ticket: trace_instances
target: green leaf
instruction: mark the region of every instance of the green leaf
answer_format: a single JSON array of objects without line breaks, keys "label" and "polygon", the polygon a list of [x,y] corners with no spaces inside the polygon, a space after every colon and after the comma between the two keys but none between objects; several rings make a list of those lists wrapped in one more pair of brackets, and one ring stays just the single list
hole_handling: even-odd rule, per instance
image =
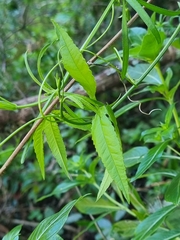
[{"label": "green leaf", "polygon": [[152,164],[162,156],[163,152],[167,145],[169,141],[169,140],[166,141],[157,145],[149,150],[147,154],[142,157],[141,156],[140,164],[136,173],[135,177],[133,177],[131,181],[133,181],[141,176],[142,176],[143,173],[148,169],[149,169]]},{"label": "green leaf", "polygon": [[[132,79],[133,78],[136,81],[134,82],[138,81],[138,79],[142,76],[142,72],[143,73],[147,70],[150,65],[151,64],[138,63],[140,64],[138,64],[134,66],[129,66],[128,69],[128,73]],[[148,75],[144,78],[143,82],[145,82],[149,85],[156,85],[158,86],[162,84],[162,81],[156,69],[154,68],[153,68]]]},{"label": "green leaf", "polygon": [[161,40],[160,37],[159,33],[157,29],[151,19],[146,12],[137,1],[131,0],[127,0],[127,1],[131,6],[138,14],[140,17],[148,27],[151,32],[152,32],[156,39],[159,44]]},{"label": "green leaf", "polygon": [[154,12],[158,12],[156,13],[162,14],[168,16],[176,16],[180,15],[180,11],[173,11],[169,9],[168,10],[154,5],[152,4],[150,4],[142,0],[138,0],[139,3],[144,6],[148,9],[152,10]]},{"label": "green leaf", "polygon": [[180,200],[180,173],[175,177],[174,177],[167,189],[165,195],[165,200],[169,202],[171,202],[175,204],[178,204]]},{"label": "green leaf", "polygon": [[107,212],[107,213],[119,210],[120,208],[116,206],[116,205],[109,201],[108,200],[100,199],[97,201],[94,199],[96,198],[86,197],[77,202],[76,205],[77,209],[81,212],[85,214],[99,214]]},{"label": "green leaf", "polygon": [[0,99],[3,101],[0,101],[0,109],[8,110],[12,110],[13,111],[18,109],[18,106],[15,104],[8,101],[2,97],[0,97]]},{"label": "green leaf", "polygon": [[43,137],[44,125],[44,120],[38,127],[34,133],[33,135],[34,149],[40,168],[43,179],[45,179],[45,172],[44,155],[44,141]]},{"label": "green leaf", "polygon": [[137,227],[138,223],[138,221],[130,220],[121,220],[123,221],[116,222],[113,226],[113,232],[115,232],[119,234],[120,234],[120,236],[124,238],[128,238],[129,240],[129,238],[134,236],[134,232],[136,227]]},{"label": "green leaf", "polygon": [[52,117],[50,117],[45,120],[44,131],[44,132],[46,136],[47,142],[51,150],[53,155],[56,159],[56,160],[67,176],[69,177],[68,171],[67,168],[67,158],[65,146],[62,138],[60,132],[60,130],[54,118]]},{"label": "green leaf", "polygon": [[177,238],[179,235],[180,237],[180,231],[176,230],[169,230],[171,231],[165,230],[161,230],[151,236],[146,239],[149,240],[173,240]]},{"label": "green leaf", "polygon": [[[31,70],[27,59],[27,51],[24,55],[25,62],[26,68],[28,72],[28,73],[34,82],[41,87],[41,83],[35,76]],[[46,92],[48,92],[52,89],[46,82],[43,86],[43,90]]]},{"label": "green leaf", "polygon": [[42,221],[40,223],[35,229],[29,237],[28,240],[40,240],[51,239],[61,230],[65,223],[71,210],[78,200],[73,200],[75,201],[72,201],[63,207],[59,212],[51,216],[46,218]]},{"label": "green leaf", "polygon": [[126,168],[131,167],[135,165],[141,161],[141,157],[143,157],[146,153],[147,155],[148,149],[147,147],[134,147],[123,154],[124,160],[124,161]]},{"label": "green leaf", "polygon": [[123,0],[123,5],[122,22],[122,40],[123,56],[122,73],[122,79],[124,79],[126,75],[127,70],[129,62],[129,45],[128,32],[127,21],[126,8],[126,4],[125,0]]},{"label": "green leaf", "polygon": [[82,55],[80,51],[73,42],[72,40],[63,28],[59,26],[56,22],[52,21],[56,31],[60,44],[60,51],[62,58],[62,60],[64,67],[74,79],[82,85],[82,86],[87,92],[90,97],[95,99],[96,85],[95,79],[88,65]]},{"label": "green leaf", "polygon": [[135,236],[134,240],[143,240],[145,239],[153,233],[154,233],[156,229],[160,226],[164,219],[172,210],[176,208],[176,206],[172,205],[164,207],[163,208],[157,211],[149,216],[143,221],[139,224],[135,231]]},{"label": "green leaf", "polygon": [[97,196],[97,202],[101,197],[106,191],[112,182],[113,181],[107,170],[106,169],[100,186]]},{"label": "green leaf", "polygon": [[104,165],[108,172],[111,177],[119,187],[123,193],[128,202],[129,201],[128,182],[126,174],[126,171],[123,159],[122,147],[121,145],[120,138],[115,131],[114,127],[110,119],[109,115],[105,106],[100,108],[99,109],[99,110],[92,122],[92,137],[96,150],[101,158]]},{"label": "green leaf", "polygon": [[143,40],[140,49],[139,54],[138,54],[140,58],[144,59],[148,61],[152,61],[157,57],[163,46],[163,41],[164,43],[165,36],[164,32],[159,32],[160,38],[160,42],[154,41],[156,40],[154,34],[153,36],[152,32],[148,31],[146,35],[143,38]]},{"label": "green leaf", "polygon": [[37,200],[37,201],[41,201],[49,197],[55,196],[59,197],[60,194],[65,193],[74,187],[79,185],[82,182],[74,180],[72,181],[74,182],[67,180],[57,185],[55,188],[50,194],[42,196],[42,197]]},{"label": "green leaf", "polygon": [[19,234],[21,230],[22,226],[23,225],[19,225],[15,227],[2,238],[2,240],[18,240],[19,238]]},{"label": "green leaf", "polygon": [[144,35],[147,33],[147,30],[141,27],[134,27],[129,29],[129,35],[128,33],[129,39],[131,46],[140,46],[142,43]]},{"label": "green leaf", "polygon": [[65,94],[65,99],[69,99],[77,104],[79,108],[92,111],[96,112],[100,105],[101,107],[102,105],[102,103],[93,99],[88,98],[88,97],[73,93],[65,93],[64,96]]},{"label": "green leaf", "polygon": [[133,207],[134,205],[135,209],[137,209],[132,211],[136,214],[136,218],[141,220],[145,218],[148,214],[148,210],[147,210],[145,205],[144,204],[135,188],[134,188],[132,184],[130,184],[130,201]]}]

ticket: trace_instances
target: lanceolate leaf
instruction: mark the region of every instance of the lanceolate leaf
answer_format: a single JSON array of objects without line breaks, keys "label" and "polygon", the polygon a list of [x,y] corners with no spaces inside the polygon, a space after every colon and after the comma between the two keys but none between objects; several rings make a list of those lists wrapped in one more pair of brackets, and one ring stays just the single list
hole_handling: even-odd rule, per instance
[{"label": "lanceolate leaf", "polygon": [[154,5],[152,4],[147,3],[147,2],[142,0],[138,0],[138,2],[147,8],[153,11],[153,12],[157,12],[157,13],[169,16],[176,16],[180,15],[180,11],[173,11],[169,9],[168,10]]},{"label": "lanceolate leaf", "polygon": [[180,231],[178,230],[169,230],[171,231],[165,230],[161,230],[151,236],[146,239],[149,240],[159,240],[163,239],[164,240],[170,240],[179,239],[176,237],[180,236]]},{"label": "lanceolate leaf", "polygon": [[141,18],[145,23],[151,31],[155,37],[158,43],[161,41],[159,33],[157,29],[151,19],[146,12],[138,2],[134,0],[127,0],[127,1],[131,6],[139,15]]},{"label": "lanceolate leaf", "polygon": [[89,197],[85,197],[87,198],[83,198],[79,201],[76,204],[77,209],[81,212],[87,214],[100,214],[106,212],[111,212],[120,210],[120,208],[113,203],[108,200],[101,199],[97,201],[93,198]]},{"label": "lanceolate leaf", "polygon": [[96,87],[96,83],[91,71],[88,65],[82,55],[80,51],[69,36],[65,30],[56,23],[56,22],[52,21],[56,30],[57,35],[60,43],[60,51],[62,58],[62,60],[64,67],[74,79],[80,83],[87,92],[88,94],[91,98],[95,98]]},{"label": "lanceolate leaf", "polygon": [[44,131],[46,136],[47,142],[52,152],[52,153],[56,159],[56,160],[62,168],[66,175],[68,176],[67,163],[67,159],[65,146],[62,138],[60,134],[60,131],[58,126],[53,117],[49,117],[45,122]]},{"label": "lanceolate leaf", "polygon": [[120,140],[116,133],[113,125],[109,118],[108,113],[105,106],[101,107],[93,120],[92,125],[92,138],[96,149],[98,153],[101,158],[104,165],[107,170],[107,171],[111,177],[120,188],[124,195],[128,202],[129,201],[128,182],[126,174],[126,170],[124,165],[122,149],[121,145]]},{"label": "lanceolate leaf", "polygon": [[45,175],[44,158],[44,150],[43,146],[44,146],[43,136],[44,124],[44,120],[38,127],[34,133],[33,135],[34,149],[40,168],[43,179],[45,179]]},{"label": "lanceolate leaf", "polygon": [[71,210],[78,200],[74,200],[66,205],[66,206],[62,208],[62,210],[55,214],[49,217],[44,219],[35,229],[28,239],[29,240],[41,240],[50,239],[54,239],[55,235],[59,232],[65,223]]},{"label": "lanceolate leaf", "polygon": [[124,79],[126,75],[127,70],[129,61],[129,47],[128,30],[127,23],[126,8],[126,4],[125,0],[123,0],[123,8],[122,25],[122,37],[123,53],[123,57],[122,74],[122,79]]},{"label": "lanceolate leaf", "polygon": [[19,225],[15,227],[2,238],[2,240],[18,240],[19,238],[19,234],[21,230],[22,227],[23,226]]},{"label": "lanceolate leaf", "polygon": [[134,240],[143,240],[147,238],[149,236],[160,226],[164,219],[170,212],[176,208],[176,206],[174,205],[169,205],[171,206],[167,206],[159,210],[152,214],[139,224],[135,231],[135,236]]},{"label": "lanceolate leaf", "polygon": [[141,162],[139,166],[135,176],[132,180],[132,181],[140,177],[154,162],[162,156],[163,152],[166,147],[168,143],[168,141],[164,141],[166,142],[161,143],[154,147],[150,149],[146,155],[141,158]]},{"label": "lanceolate leaf", "polygon": [[166,192],[165,195],[165,200],[169,202],[171,202],[175,204],[178,204],[180,200],[180,173],[175,177],[174,177],[172,181],[168,187]]},{"label": "lanceolate leaf", "polygon": [[101,197],[106,191],[112,182],[113,181],[107,170],[106,169],[100,186],[97,197],[97,202]]}]

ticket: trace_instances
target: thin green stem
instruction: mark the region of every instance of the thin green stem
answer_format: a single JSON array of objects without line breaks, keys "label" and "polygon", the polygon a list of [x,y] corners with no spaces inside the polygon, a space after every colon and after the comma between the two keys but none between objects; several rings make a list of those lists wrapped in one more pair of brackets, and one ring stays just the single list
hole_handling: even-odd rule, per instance
[{"label": "thin green stem", "polygon": [[180,23],[172,35],[169,40],[159,54],[151,64],[141,77],[138,79],[136,84],[132,86],[131,87],[118,101],[114,104],[112,108],[114,109],[118,106],[133,92],[139,85],[149,73],[156,65],[160,60],[174,40],[179,33],[180,31]]},{"label": "thin green stem", "polygon": [[[135,217],[136,217],[135,213],[131,211],[128,207],[126,207],[115,200],[110,196],[106,193],[104,193],[104,196],[108,199],[113,203],[119,207],[120,207],[120,209],[124,210],[130,214],[131,215]],[[92,184],[98,189],[99,189],[99,187],[96,183]]]},{"label": "thin green stem", "polygon": [[110,2],[104,11],[100,18],[91,32],[88,37],[83,44],[80,49],[82,51],[87,48],[88,45],[98,30],[104,19],[108,13],[110,9],[111,9],[113,4],[114,4],[114,0],[111,0]]},{"label": "thin green stem", "polygon": [[0,143],[0,147],[8,141],[15,135],[19,132],[24,128],[37,120],[41,118],[42,117],[38,117],[34,119],[33,119],[28,122],[24,124],[20,127],[17,129],[6,138]]},{"label": "thin green stem", "polygon": [[176,107],[175,109],[175,105],[173,109],[173,114],[176,124],[178,130],[179,136],[180,134],[180,123],[178,113]]},{"label": "thin green stem", "polygon": [[98,42],[107,32],[112,24],[114,17],[114,5],[112,5],[112,12],[110,22],[107,27],[99,37],[93,42],[89,45],[86,47],[88,48]]}]

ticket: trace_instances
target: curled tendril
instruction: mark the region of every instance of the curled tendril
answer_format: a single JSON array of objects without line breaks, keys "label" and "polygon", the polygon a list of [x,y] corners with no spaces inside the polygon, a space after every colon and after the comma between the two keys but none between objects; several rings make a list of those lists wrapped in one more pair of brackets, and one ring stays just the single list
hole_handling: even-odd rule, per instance
[{"label": "curled tendril", "polygon": [[[148,113],[144,112],[141,108],[142,103],[138,100],[132,100],[129,96],[127,97],[130,102],[134,103],[138,103],[138,107],[140,112],[145,115],[151,115],[152,112],[157,111],[162,111],[162,109],[157,108],[153,109]],[[127,89],[125,84],[122,80],[123,87],[124,85],[125,92],[127,92]]]}]

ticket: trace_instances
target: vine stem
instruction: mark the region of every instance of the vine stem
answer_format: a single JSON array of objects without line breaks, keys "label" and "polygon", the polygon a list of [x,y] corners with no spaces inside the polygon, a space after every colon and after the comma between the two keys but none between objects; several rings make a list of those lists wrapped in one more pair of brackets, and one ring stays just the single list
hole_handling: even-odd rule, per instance
[{"label": "vine stem", "polygon": [[[0,169],[0,175],[2,174],[11,163],[13,160],[21,150],[23,147],[28,141],[40,124],[42,123],[43,119],[42,117],[41,119],[37,120],[25,136],[13,152]],[[87,62],[93,63],[97,58],[100,55],[114,43],[122,34],[122,29],[103,47],[95,56],[94,56]],[[44,115],[48,115],[59,101],[59,97],[56,97],[49,106],[44,112]],[[75,82],[75,79],[73,79],[65,86],[64,90],[65,92],[69,90]],[[138,17],[139,16],[137,12],[128,22],[127,24],[128,28]],[[149,3],[153,1],[151,0],[146,1]]]}]

